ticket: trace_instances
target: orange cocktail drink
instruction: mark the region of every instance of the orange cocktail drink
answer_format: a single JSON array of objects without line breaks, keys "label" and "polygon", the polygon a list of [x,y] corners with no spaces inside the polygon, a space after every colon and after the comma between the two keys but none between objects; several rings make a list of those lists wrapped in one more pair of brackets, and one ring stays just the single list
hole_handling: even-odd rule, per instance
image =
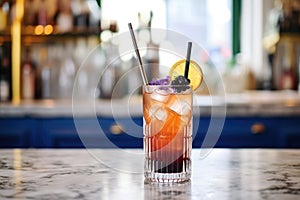
[{"label": "orange cocktail drink", "polygon": [[143,105],[144,127],[144,148],[146,156],[145,159],[145,178],[150,181],[165,182],[182,182],[190,179],[191,173],[191,161],[192,137],[192,88],[188,85],[152,85],[152,86],[143,86]]},{"label": "orange cocktail drink", "polygon": [[182,59],[178,61],[170,68],[169,75],[163,79],[153,80],[149,82],[146,74],[132,27],[131,22],[128,25],[139,66],[143,83],[143,125],[144,141],[145,163],[144,173],[146,181],[155,182],[165,182],[169,183],[178,182],[183,182],[189,180],[191,176],[191,160],[192,138],[192,98],[193,100],[192,92],[200,86],[203,79],[203,74],[201,68],[195,61],[191,60],[191,56],[192,42],[188,42],[186,59]]}]

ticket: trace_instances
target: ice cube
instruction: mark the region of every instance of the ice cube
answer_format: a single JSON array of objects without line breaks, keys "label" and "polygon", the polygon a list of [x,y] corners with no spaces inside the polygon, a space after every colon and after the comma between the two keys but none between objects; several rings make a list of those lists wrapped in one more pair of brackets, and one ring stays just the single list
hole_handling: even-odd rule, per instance
[{"label": "ice cube", "polygon": [[191,111],[186,114],[182,115],[181,116],[181,121],[183,125],[188,125],[191,119],[192,115]]},{"label": "ice cube", "polygon": [[148,126],[149,129],[148,130],[149,132],[147,133],[151,136],[153,136],[160,132],[164,126],[165,122],[166,121],[157,120],[159,119],[155,118],[154,119],[153,118]]},{"label": "ice cube", "polygon": [[169,88],[163,88],[163,86],[160,90],[160,88],[155,89],[151,95],[151,99],[161,102],[167,102],[167,101],[169,97],[172,92]]},{"label": "ice cube", "polygon": [[150,118],[150,123],[146,126],[148,127],[147,132],[150,136],[154,136],[155,134],[159,133],[164,126],[167,117],[167,113],[165,109],[160,105],[154,105],[149,109],[149,113],[151,120]]},{"label": "ice cube", "polygon": [[190,103],[184,100],[181,100],[177,98],[173,98],[175,99],[171,99],[168,103],[168,108],[180,115],[186,115],[190,113],[191,113],[191,107]]},{"label": "ice cube", "polygon": [[159,105],[153,105],[150,109],[149,111],[150,115],[150,116],[152,119],[155,118],[161,121],[165,121],[165,120],[167,116],[166,110],[162,107]]}]

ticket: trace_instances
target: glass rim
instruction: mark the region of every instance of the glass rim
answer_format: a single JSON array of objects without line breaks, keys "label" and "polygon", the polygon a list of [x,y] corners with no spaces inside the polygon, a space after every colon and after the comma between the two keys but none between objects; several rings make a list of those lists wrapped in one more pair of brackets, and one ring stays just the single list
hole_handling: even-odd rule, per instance
[{"label": "glass rim", "polygon": [[187,87],[192,89],[192,85],[143,85],[144,88],[149,87],[149,88],[160,87]]},{"label": "glass rim", "polygon": [[193,89],[191,85],[143,85],[143,93],[151,93],[155,91],[156,89],[167,90],[168,90],[170,94],[193,94]]}]

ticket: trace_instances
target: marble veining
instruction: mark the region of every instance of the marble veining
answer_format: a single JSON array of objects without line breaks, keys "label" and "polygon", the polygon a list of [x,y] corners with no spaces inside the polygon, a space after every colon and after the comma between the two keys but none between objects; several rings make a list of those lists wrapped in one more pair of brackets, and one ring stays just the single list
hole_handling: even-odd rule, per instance
[{"label": "marble veining", "polygon": [[[102,149],[92,149],[88,151],[84,149],[0,149],[0,199],[35,199],[39,200],[74,199],[134,199],[159,199],[163,200],[174,199],[264,199],[300,199],[300,150],[282,149],[215,149],[204,157],[200,149],[193,149],[192,156],[192,177],[190,181],[182,184],[166,185],[145,183],[142,173],[123,172],[109,168],[92,157],[90,152],[103,155],[110,159],[116,159],[111,155],[114,150]],[[117,165],[126,164],[133,167],[138,160],[133,156],[125,160],[117,159],[113,162]],[[131,149],[126,150],[133,153],[141,153],[142,149]]]}]

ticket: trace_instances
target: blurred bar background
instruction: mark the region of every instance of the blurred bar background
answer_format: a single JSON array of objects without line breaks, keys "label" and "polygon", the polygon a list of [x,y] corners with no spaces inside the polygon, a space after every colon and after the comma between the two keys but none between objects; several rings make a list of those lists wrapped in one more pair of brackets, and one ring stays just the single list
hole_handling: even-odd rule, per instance
[{"label": "blurred bar background", "polygon": [[[227,114],[223,131],[224,135],[216,147],[300,147],[300,127],[298,123],[300,116],[300,0],[189,0],[185,1],[173,0],[126,0],[0,0],[0,147],[82,147],[72,119],[72,98],[75,76],[80,82],[76,86],[77,98],[86,99],[95,98],[97,110],[104,110],[103,105],[107,106],[110,99],[116,99],[123,105],[133,89],[137,100],[132,106],[135,113],[133,119],[137,125],[141,125],[140,90],[136,86],[141,84],[138,74],[134,74],[118,85],[118,81],[137,64],[133,56],[119,58],[121,45],[110,40],[114,37],[128,31],[127,23],[131,22],[138,32],[148,39],[141,41],[153,50],[142,51],[143,61],[150,66],[147,73],[151,78],[158,78],[166,72],[160,70],[159,65],[173,65],[169,58],[152,49],[166,48],[164,39],[157,40],[151,34],[151,28],[170,30],[186,36],[205,49],[207,55],[201,58],[205,61],[202,67],[206,77],[204,85],[194,94],[205,99],[200,104],[202,122],[201,129],[194,142],[194,147],[200,147],[211,116],[211,111],[206,112],[206,103],[213,107],[206,98],[213,95],[223,95],[225,89]],[[114,122],[112,114],[105,117],[108,136],[113,137],[123,147],[142,147],[141,138],[134,139],[123,134],[125,128]],[[91,114],[82,109],[84,117],[89,118]],[[95,71],[104,73],[101,78],[96,76]],[[79,70],[83,63],[89,67]],[[102,122],[102,117],[100,111],[96,113]],[[122,118],[125,107],[118,115]],[[94,133],[87,129],[93,139]],[[85,102],[83,106],[90,106],[89,102]],[[56,145],[55,137],[60,138]],[[217,77],[221,75],[221,82]],[[214,87],[207,88],[208,84]]]}]

